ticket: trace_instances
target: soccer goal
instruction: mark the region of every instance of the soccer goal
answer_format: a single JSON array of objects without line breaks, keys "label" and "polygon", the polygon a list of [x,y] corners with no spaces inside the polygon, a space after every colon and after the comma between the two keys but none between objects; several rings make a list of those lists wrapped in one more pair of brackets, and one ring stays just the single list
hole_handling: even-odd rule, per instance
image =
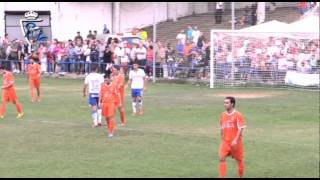
[{"label": "soccer goal", "polygon": [[258,31],[232,30],[211,30],[210,36],[211,40],[210,59],[210,88],[219,87],[228,87],[245,85],[246,86],[286,86],[290,85],[306,87],[319,87],[319,33],[313,32],[294,32],[289,29],[281,29],[281,32],[276,30],[265,32]]}]

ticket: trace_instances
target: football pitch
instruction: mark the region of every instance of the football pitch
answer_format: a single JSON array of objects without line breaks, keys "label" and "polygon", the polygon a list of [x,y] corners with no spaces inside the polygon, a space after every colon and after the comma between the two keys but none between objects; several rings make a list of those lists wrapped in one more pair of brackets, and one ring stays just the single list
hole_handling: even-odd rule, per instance
[{"label": "football pitch", "polygon": [[[91,122],[90,109],[87,104],[87,100],[82,97],[83,80],[43,78],[41,83],[42,95],[42,102],[33,104],[30,101],[29,89],[26,77],[16,76],[16,87],[18,98],[23,106],[25,114],[23,120],[17,120],[15,108],[11,103],[7,105],[5,118],[0,121],[0,177],[218,177],[218,149],[220,141],[219,120],[220,113],[224,111],[223,104],[224,97],[229,94],[236,95],[236,107],[244,116],[248,127],[244,131],[244,152],[245,172],[244,177],[319,177],[319,91],[312,91],[292,89],[248,88],[210,89],[204,86],[198,87],[191,85],[159,83],[155,84],[149,83],[148,91],[144,93],[144,116],[131,117],[131,102],[129,89],[126,90],[126,98],[125,102],[127,127],[119,127],[120,120],[118,111],[115,121],[116,127],[113,139],[107,139],[107,131],[106,127],[91,128]],[[233,159],[227,158],[227,177],[237,177],[237,164]]]}]

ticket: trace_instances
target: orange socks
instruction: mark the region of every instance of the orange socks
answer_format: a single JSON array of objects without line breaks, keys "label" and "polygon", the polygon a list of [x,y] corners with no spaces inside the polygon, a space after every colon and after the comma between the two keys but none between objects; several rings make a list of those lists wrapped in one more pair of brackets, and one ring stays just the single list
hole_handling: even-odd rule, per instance
[{"label": "orange socks", "polygon": [[226,162],[224,161],[225,162],[220,162],[219,167],[219,178],[224,178],[226,173]]},{"label": "orange socks", "polygon": [[107,119],[107,127],[110,134],[113,134],[114,122],[114,118],[112,117],[111,119],[110,117],[108,121]]},{"label": "orange socks", "polygon": [[238,173],[239,177],[243,177],[244,169],[244,165],[243,161],[238,161]]},{"label": "orange socks", "polygon": [[120,111],[120,116],[122,125],[123,124],[125,124],[124,111]]},{"label": "orange socks", "polygon": [[15,107],[16,105],[16,111],[17,109],[18,113],[22,113],[22,107],[20,103],[16,102]]}]

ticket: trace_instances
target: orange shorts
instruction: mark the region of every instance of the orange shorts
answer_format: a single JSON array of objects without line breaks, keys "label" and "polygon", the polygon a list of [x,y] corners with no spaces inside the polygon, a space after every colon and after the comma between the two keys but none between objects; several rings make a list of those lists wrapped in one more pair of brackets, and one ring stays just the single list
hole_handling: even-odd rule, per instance
[{"label": "orange shorts", "polygon": [[103,103],[102,105],[101,103],[102,115],[102,116],[107,117],[111,117],[115,115],[115,103]]},{"label": "orange shorts", "polygon": [[238,160],[243,160],[243,150],[242,139],[240,139],[237,144],[233,147],[231,146],[231,142],[230,142],[223,140],[222,141],[219,148],[219,157],[225,157],[230,156],[235,159]]},{"label": "orange shorts", "polygon": [[116,103],[116,107],[122,107],[123,105],[123,97],[124,97],[123,93],[120,93],[120,96],[117,97]]},{"label": "orange shorts", "polygon": [[34,79],[30,78],[29,81],[30,86],[37,87],[41,86],[40,85],[40,78],[36,78]]},{"label": "orange shorts", "polygon": [[17,98],[15,90],[10,90],[8,91],[3,91],[2,97],[2,101],[8,102],[12,102],[17,101]]}]

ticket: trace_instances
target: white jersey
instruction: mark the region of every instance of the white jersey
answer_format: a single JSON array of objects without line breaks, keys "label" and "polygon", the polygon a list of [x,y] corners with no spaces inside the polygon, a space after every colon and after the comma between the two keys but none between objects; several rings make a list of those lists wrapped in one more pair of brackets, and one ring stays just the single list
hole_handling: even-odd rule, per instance
[{"label": "white jersey", "polygon": [[130,71],[129,75],[129,79],[132,80],[131,87],[131,89],[143,89],[144,85],[144,79],[146,75],[144,71],[145,70],[139,69],[138,69],[136,73],[134,70],[133,70]]},{"label": "white jersey", "polygon": [[103,75],[96,73],[91,73],[85,78],[85,82],[84,83],[88,85],[89,92],[90,94],[93,93],[99,93],[101,88],[101,85],[104,81]]}]

